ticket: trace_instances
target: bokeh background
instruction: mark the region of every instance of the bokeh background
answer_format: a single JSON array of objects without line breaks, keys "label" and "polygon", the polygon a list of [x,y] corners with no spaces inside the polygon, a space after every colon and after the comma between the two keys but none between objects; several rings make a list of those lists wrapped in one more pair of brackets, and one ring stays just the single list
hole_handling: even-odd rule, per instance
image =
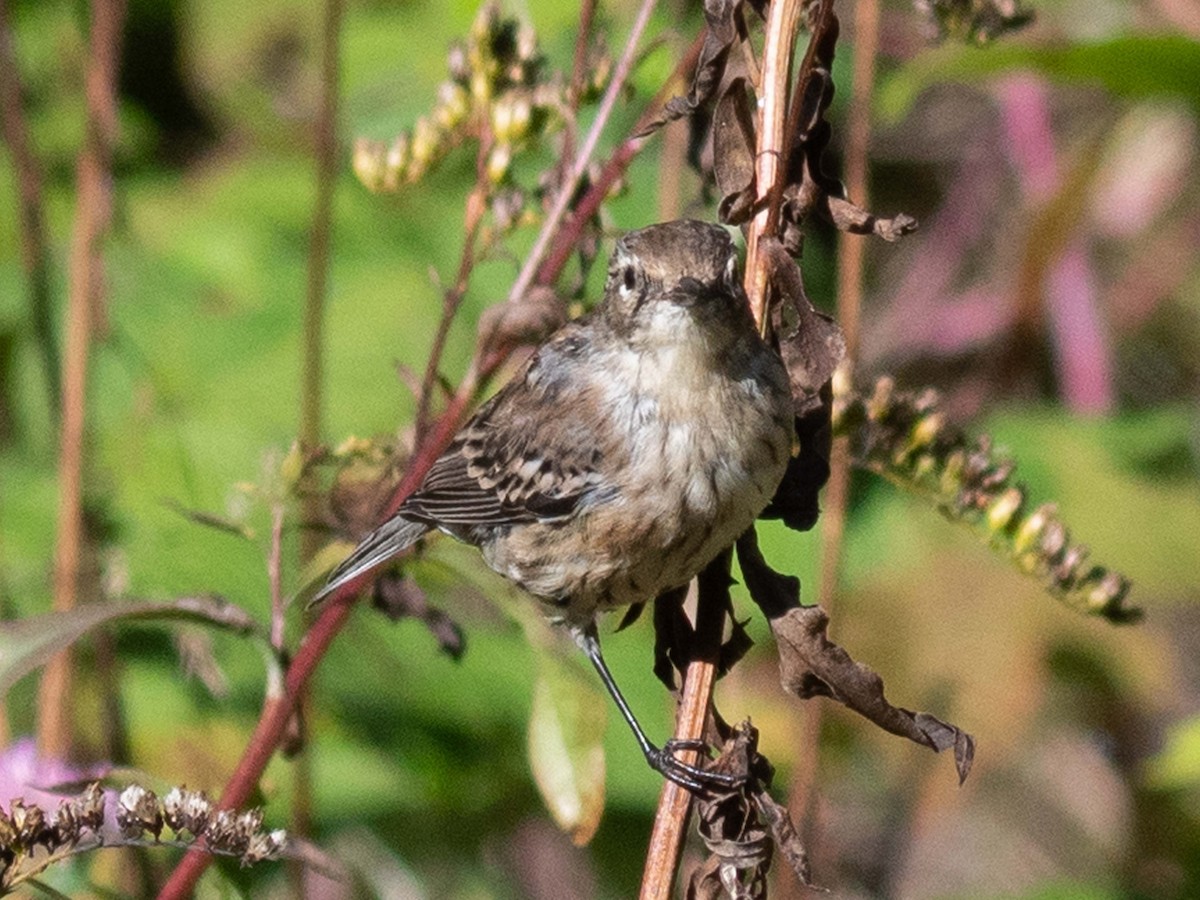
[{"label": "bokeh background", "polygon": [[[752,718],[779,773],[776,794],[811,791],[811,814],[803,824],[817,881],[845,897],[1200,897],[1200,349],[1200,14],[1189,0],[1044,0],[1032,26],[987,48],[930,42],[926,20],[908,3],[884,2],[871,149],[873,209],[914,214],[922,229],[897,245],[869,242],[860,378],[891,372],[904,387],[937,386],[953,419],[1012,453],[1035,500],[1051,500],[1097,560],[1130,576],[1145,622],[1121,629],[1067,611],[966,531],[886,484],[856,476],[832,637],[884,676],[893,703],[942,714],[977,737],[976,769],[959,789],[950,762],[881,732],[844,710],[803,705],[781,692],[770,633],[743,593],[734,593],[757,647],[717,689],[726,716]],[[320,9],[297,0],[132,0],[123,46],[112,236],[105,241],[107,299],[89,374],[86,512],[99,549],[96,573],[110,595],[160,599],[213,591],[267,619],[266,511],[249,485],[270,484],[298,429],[301,318],[314,195],[313,124],[319,92]],[[310,700],[310,744],[301,765],[275,760],[261,786],[268,824],[288,827],[300,794],[316,841],[360,872],[357,887],[308,881],[313,896],[590,898],[634,895],[659,784],[616,717],[609,713],[607,807],[592,845],[576,849],[544,812],[528,767],[526,733],[537,661],[519,621],[469,556],[439,550],[468,576],[423,586],[468,634],[465,659],[452,663],[422,627],[359,610],[322,665]],[[474,4],[352,0],[343,16],[340,131],[325,351],[324,440],[405,432],[416,405],[396,365],[422,370],[441,304],[430,270],[452,279],[462,241],[462,201],[474,177],[473,153],[460,149],[419,185],[386,199],[367,192],[351,174],[349,140],[358,135],[387,139],[432,107],[450,44],[470,28]],[[257,650],[233,636],[141,625],[85,652],[75,713],[80,761],[112,760],[163,780],[219,792],[263,704],[263,667]],[[20,257],[16,173],[6,147],[0,161],[0,605],[9,620],[47,610],[55,524],[57,435]],[[61,321],[83,109],[86,6],[62,0],[5,0],[30,141],[42,168],[56,323]],[[640,156],[605,215],[611,233],[682,213],[712,217],[697,180],[657,143]],[[651,673],[652,633],[647,621],[605,640],[609,660],[652,736],[669,733],[673,701]],[[136,896],[170,869],[175,850],[140,857],[94,854],[48,879],[69,895],[88,895],[93,880]],[[479,312],[504,296],[532,234],[517,235],[512,255],[478,267],[447,350],[445,372],[456,381],[471,355]],[[633,78],[638,97],[650,97],[702,22],[696,7],[663,2],[650,29],[662,37]],[[574,5],[529,0],[512,10],[535,26],[552,66],[569,70],[578,16]],[[821,537],[763,527],[766,556],[815,594]],[[219,865],[206,876],[203,891],[292,896],[284,867]],[[802,264],[810,297],[831,309],[836,288],[835,235],[811,232]],[[28,677],[4,698],[3,738],[10,750],[36,726],[36,677]],[[845,6],[832,115],[836,163],[855,41]],[[175,506],[218,513],[254,531],[249,541],[181,517]],[[619,47],[635,5],[619,1],[602,7],[601,32]],[[607,146],[637,117],[639,101],[619,108]],[[284,586],[299,590],[303,575],[290,563]],[[783,876],[777,896],[800,896]]]}]

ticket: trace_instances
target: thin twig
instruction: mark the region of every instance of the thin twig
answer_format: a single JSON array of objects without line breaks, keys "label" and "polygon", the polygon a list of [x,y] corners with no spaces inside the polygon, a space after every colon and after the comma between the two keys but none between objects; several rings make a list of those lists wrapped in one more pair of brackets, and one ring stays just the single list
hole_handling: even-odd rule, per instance
[{"label": "thin twig", "polygon": [[41,171],[31,145],[21,97],[22,90],[5,0],[0,0],[0,132],[9,148],[18,189],[18,223],[22,252],[22,263],[28,283],[30,317],[45,373],[49,409],[53,418],[59,419],[61,399],[60,364],[50,291],[50,259],[45,221]]},{"label": "thin twig", "polygon": [[597,0],[583,0],[580,4],[580,14],[573,60],[572,72],[567,101],[572,111],[577,113],[584,91],[584,82],[587,75],[587,58]]},{"label": "thin twig", "polygon": [[[302,448],[311,449],[321,441],[324,323],[328,284],[332,230],[332,214],[338,164],[339,41],[342,0],[325,0],[322,31],[321,96],[314,129],[314,151],[316,166],[316,191],[309,247],[306,292],[302,331],[301,388],[299,439]],[[307,560],[315,553],[319,536],[313,529],[301,529],[301,558]],[[318,512],[310,501],[304,511],[304,521],[314,521]]]},{"label": "thin twig", "polygon": [[489,183],[485,165],[492,148],[492,139],[486,130],[480,139],[476,165],[476,182],[466,201],[464,213],[464,240],[454,284],[443,292],[442,312],[432,343],[418,401],[414,430],[417,435],[423,434],[427,425],[434,391],[438,383],[438,375],[449,331],[466,295],[471,273],[476,263],[476,244],[483,225]]},{"label": "thin twig", "polygon": [[[59,497],[52,608],[62,612],[76,606],[83,541],[82,503],[87,372],[94,303],[102,288],[101,241],[111,217],[111,156],[117,130],[116,79],[122,25],[125,14],[125,0],[92,0],[88,66],[85,78],[87,126],[77,165],[78,200],[70,254],[59,466]],[[71,657],[63,650],[48,662],[39,687],[38,743],[43,755],[65,759],[70,745]]]},{"label": "thin twig", "polygon": [[522,298],[533,282],[542,258],[559,226],[582,177],[586,172],[597,144],[635,61],[640,40],[657,0],[642,0],[637,17],[591,127],[555,199],[555,203],[544,221],[538,237],[508,295],[510,302]]}]

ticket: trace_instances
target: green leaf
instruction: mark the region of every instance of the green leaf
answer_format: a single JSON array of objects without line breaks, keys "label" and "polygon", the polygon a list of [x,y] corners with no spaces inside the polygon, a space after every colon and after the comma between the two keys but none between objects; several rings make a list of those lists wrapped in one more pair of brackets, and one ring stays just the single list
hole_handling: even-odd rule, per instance
[{"label": "green leaf", "polygon": [[1031,70],[1057,82],[1075,85],[1098,84],[1116,96],[1136,98],[1178,96],[1200,110],[1200,43],[1179,35],[1130,35],[1102,42],[1044,46],[1010,43],[982,48],[947,46],[921,55],[883,82],[878,97],[880,114],[892,122],[904,115],[925,88],[940,82],[981,80],[1013,70]]},{"label": "green leaf", "polygon": [[115,602],[87,604],[66,612],[54,612],[0,623],[0,697],[22,677],[47,662],[50,657],[68,647],[89,632],[101,626],[123,621],[165,619],[198,622],[242,635],[259,637],[269,647],[268,636],[260,624],[244,610],[216,596],[202,595],[166,601],[138,602]]},{"label": "green leaf", "polygon": [[1148,764],[1147,779],[1154,787],[1172,789],[1194,788],[1200,785],[1200,715],[1184,721],[1172,724],[1167,734],[1166,745],[1162,752]]},{"label": "green leaf", "polygon": [[588,843],[598,827],[604,805],[605,761],[602,741],[605,728],[606,699],[575,665],[557,655],[551,648],[539,648],[539,673],[535,686],[528,734],[529,754],[535,780],[546,804],[557,824],[580,846]]}]

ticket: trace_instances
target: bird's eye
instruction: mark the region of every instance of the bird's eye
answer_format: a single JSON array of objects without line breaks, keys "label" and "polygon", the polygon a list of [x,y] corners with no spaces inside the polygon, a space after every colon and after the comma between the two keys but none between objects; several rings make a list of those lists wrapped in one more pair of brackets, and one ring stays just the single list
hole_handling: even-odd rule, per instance
[{"label": "bird's eye", "polygon": [[637,278],[635,270],[632,266],[625,266],[622,272],[622,285],[625,292],[632,292],[636,286]]}]

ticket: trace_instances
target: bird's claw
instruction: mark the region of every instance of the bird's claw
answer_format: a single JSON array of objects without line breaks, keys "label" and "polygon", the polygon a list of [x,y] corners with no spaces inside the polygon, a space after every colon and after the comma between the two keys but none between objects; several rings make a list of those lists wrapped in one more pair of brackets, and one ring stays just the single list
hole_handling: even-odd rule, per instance
[{"label": "bird's claw", "polygon": [[714,771],[680,760],[675,754],[682,751],[705,751],[709,748],[704,741],[695,739],[671,739],[660,749],[654,748],[646,754],[649,764],[667,779],[697,795],[717,793],[724,791],[735,790],[745,784],[747,777],[742,774]]}]

